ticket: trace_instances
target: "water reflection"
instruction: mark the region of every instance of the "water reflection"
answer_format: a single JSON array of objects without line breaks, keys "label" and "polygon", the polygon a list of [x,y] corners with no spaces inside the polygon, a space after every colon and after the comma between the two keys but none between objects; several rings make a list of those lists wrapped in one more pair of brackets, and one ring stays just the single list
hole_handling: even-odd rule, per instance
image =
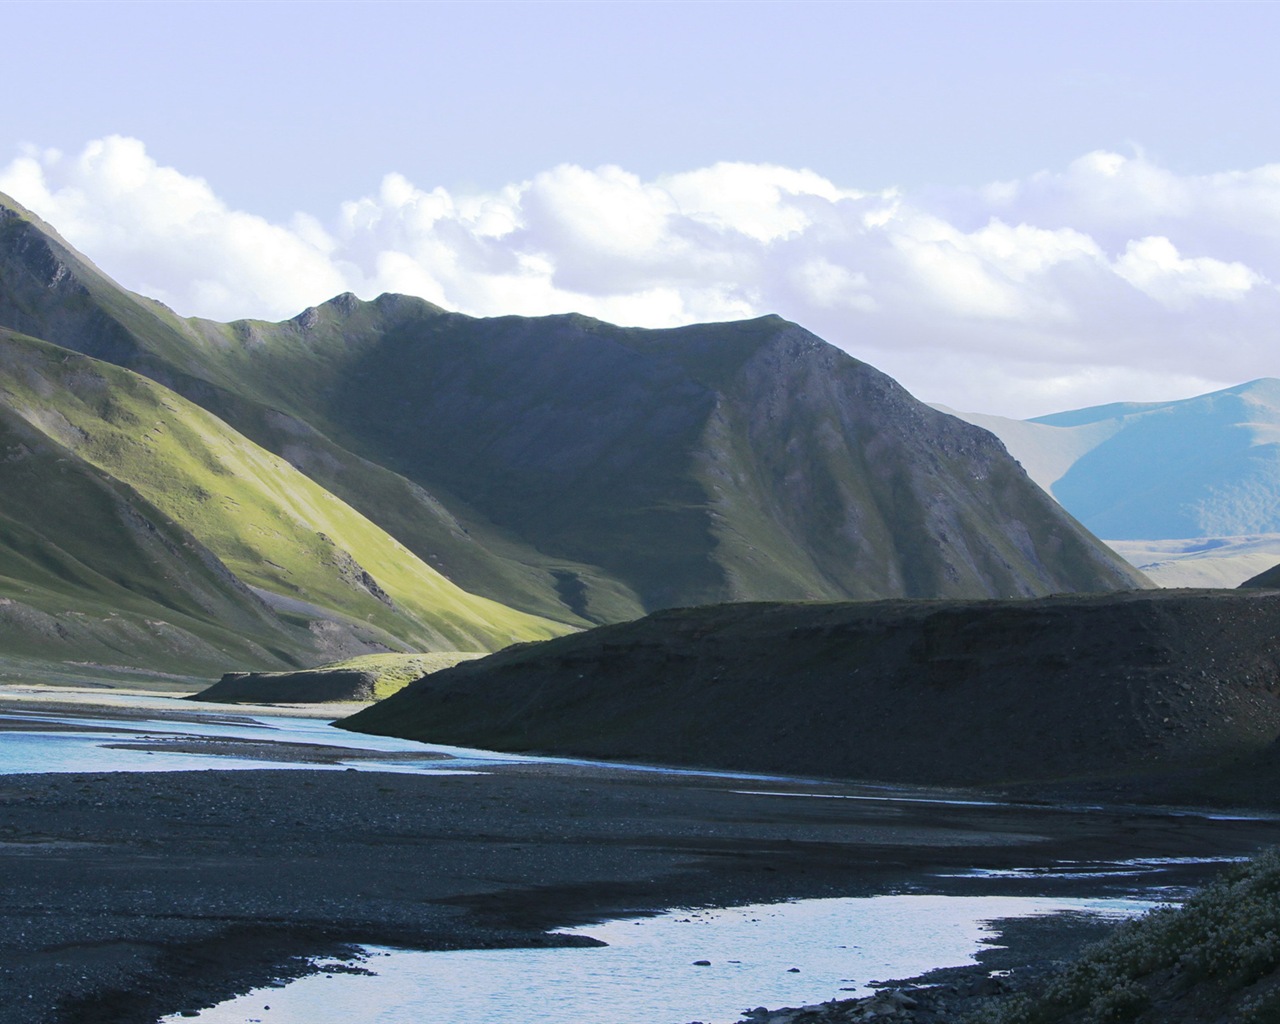
[{"label": "water reflection", "polygon": [[266,715],[187,721],[163,718],[132,720],[84,715],[63,716],[10,710],[0,714],[0,775],[52,772],[159,771],[209,769],[377,767],[381,771],[434,771],[456,773],[487,765],[522,760],[518,756],[434,747],[398,738],[357,735],[334,730],[328,720]]},{"label": "water reflection", "polygon": [[[277,988],[259,990],[200,1013],[195,1019],[213,1024],[242,1024],[257,1020],[279,1024],[349,1024],[354,1021],[377,1021],[381,1024],[536,1024],[679,1024],[696,1020],[714,1024],[736,1021],[750,1005],[796,1006],[871,993],[867,982],[914,976],[933,968],[968,964],[991,936],[990,920],[1062,912],[1132,915],[1152,905],[1144,900],[890,895],[865,898],[825,899],[702,911],[674,911],[652,918],[615,921],[568,931],[603,940],[607,947],[586,948],[425,952],[371,948],[366,965],[375,975],[317,974]],[[164,1024],[186,1019],[174,1014]]]},{"label": "water reflection", "polygon": [[[650,1024],[735,1021],[747,1004],[798,1005],[865,993],[868,980],[910,976],[935,967],[964,965],[991,935],[983,921],[1067,910],[1130,914],[1149,904],[1133,899],[1055,899],[1028,897],[891,895],[663,915],[578,930],[609,944],[601,948],[423,952],[370,949],[371,977],[321,973],[280,988],[260,991],[205,1012],[198,1018],[219,1024],[268,1021],[302,1024],[485,1022],[489,1024]],[[229,715],[224,708],[160,697],[147,700],[145,713],[171,717],[133,718],[140,700],[130,697],[131,712],[112,717],[112,709],[65,715],[15,707],[0,712],[0,773],[146,771],[222,768],[366,768],[379,771],[472,772],[525,761],[587,766],[599,762],[519,756],[342,732],[325,720],[271,715]],[[828,784],[786,780],[806,795],[881,801],[987,806],[989,802],[893,787],[866,786],[831,794]],[[617,765],[631,771],[751,780],[740,792],[748,799],[799,795],[759,776]],[[1136,862],[1096,867],[1103,875],[1133,874]],[[1088,873],[1088,866],[1057,865],[1057,873]],[[1052,870],[1029,879],[1038,886],[1055,875]],[[1022,878],[990,871],[988,878]]]},{"label": "water reflection", "polygon": [[62,772],[149,771],[219,769],[362,768],[393,772],[462,774],[508,764],[537,763],[615,768],[633,772],[779,782],[774,776],[513,754],[335,730],[332,719],[271,715],[228,715],[225,706],[163,697],[131,698],[119,700],[132,710],[149,709],[180,717],[141,719],[77,713],[64,715],[11,707],[0,712],[0,774]]}]

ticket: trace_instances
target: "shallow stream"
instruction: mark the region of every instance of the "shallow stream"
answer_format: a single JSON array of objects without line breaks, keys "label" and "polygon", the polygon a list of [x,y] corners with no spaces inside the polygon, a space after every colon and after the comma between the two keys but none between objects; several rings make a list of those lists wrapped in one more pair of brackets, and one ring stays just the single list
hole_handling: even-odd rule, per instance
[{"label": "shallow stream", "polygon": [[0,774],[60,772],[162,771],[220,769],[287,769],[344,768],[362,765],[382,771],[458,771],[522,759],[512,755],[434,747],[396,738],[358,735],[333,729],[327,720],[261,715],[194,722],[159,718],[122,721],[116,718],[49,714],[11,710],[1,712]]},{"label": "shallow stream", "polygon": [[702,911],[675,910],[656,917],[616,921],[567,931],[603,940],[608,946],[592,948],[423,952],[370,948],[364,966],[376,974],[320,973],[274,989],[260,989],[192,1017],[166,1016],[164,1024],[192,1019],[213,1024],[351,1024],[365,1021],[380,1024],[663,1024],[724,1024],[739,1020],[746,998],[772,1007],[797,1006],[870,994],[869,981],[911,977],[937,967],[966,965],[991,937],[992,919],[1065,912],[1131,915],[1152,905],[1146,900],[889,895],[866,898],[823,899]]}]

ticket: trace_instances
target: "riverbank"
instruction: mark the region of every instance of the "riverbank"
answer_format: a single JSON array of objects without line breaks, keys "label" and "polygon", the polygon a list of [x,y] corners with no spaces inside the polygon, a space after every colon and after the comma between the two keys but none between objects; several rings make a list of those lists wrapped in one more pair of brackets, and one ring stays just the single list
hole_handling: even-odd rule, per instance
[{"label": "riverbank", "polygon": [[[0,709],[23,709],[44,714],[84,714],[106,712],[112,717],[124,720],[159,717],[177,720],[189,720],[197,713],[231,719],[251,717],[265,714],[328,720],[339,719],[370,707],[373,701],[358,701],[315,703],[226,704],[194,701],[200,690],[189,687],[166,692],[130,687],[102,687],[26,684],[0,685]],[[179,699],[194,702],[189,706],[174,704]]]},{"label": "riverbank", "polygon": [[[976,801],[972,795],[834,784],[638,772],[580,765],[505,764],[467,775],[398,774],[373,770],[271,770],[19,775],[0,776],[0,1020],[10,1024],[151,1024],[159,1015],[196,1008],[309,967],[299,957],[340,954],[356,943],[435,949],[561,944],[547,929],[675,906],[720,906],[787,898],[901,892],[1097,895],[1098,878],[1046,878],[1013,870],[1077,861],[1238,856],[1280,840],[1280,822],[1264,818],[1224,820],[1151,808],[1092,809]],[[1213,872],[1210,865],[1187,865],[1175,881],[1192,885]]]}]

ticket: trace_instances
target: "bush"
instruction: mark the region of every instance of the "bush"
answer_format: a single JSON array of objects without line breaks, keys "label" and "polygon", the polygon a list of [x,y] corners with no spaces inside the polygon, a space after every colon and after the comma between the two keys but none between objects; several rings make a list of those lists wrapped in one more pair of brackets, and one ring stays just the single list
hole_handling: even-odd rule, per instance
[{"label": "bush", "polygon": [[[1228,871],[1194,895],[1181,908],[1159,907],[1138,918],[1120,924],[1106,939],[1085,948],[1078,959],[1051,979],[1037,996],[1020,995],[991,1006],[976,1018],[985,1024],[1048,1024],[1069,1020],[1074,1024],[1105,1024],[1136,1019],[1156,999],[1184,996],[1197,986],[1210,987],[1218,1000],[1228,1000],[1280,968],[1280,850],[1273,849]],[[1245,996],[1239,1007],[1241,1019],[1280,1021],[1280,995],[1269,992]]]}]

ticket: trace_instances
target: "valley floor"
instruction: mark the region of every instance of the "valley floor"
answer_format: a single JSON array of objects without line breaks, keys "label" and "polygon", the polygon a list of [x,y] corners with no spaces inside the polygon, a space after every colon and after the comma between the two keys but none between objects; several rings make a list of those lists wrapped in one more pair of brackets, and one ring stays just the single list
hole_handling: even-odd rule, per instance
[{"label": "valley floor", "polygon": [[1280,560],[1280,534],[1150,540],[1108,540],[1104,542],[1162,588],[1233,588],[1276,565]]},{"label": "valley floor", "polygon": [[[673,906],[730,904],[783,898],[920,891],[973,892],[969,868],[1026,868],[1073,861],[1242,855],[1280,841],[1280,821],[1264,816],[1234,819],[1150,809],[975,802],[970,795],[825,783],[652,773],[570,764],[507,764],[464,776],[321,769],[10,775],[0,777],[0,1024],[143,1024],[306,969],[297,956],[339,953],[350,943],[449,948],[548,944],[548,928]],[[1024,960],[1061,937],[1015,930]],[[1004,893],[1029,893],[1027,879],[1009,878]],[[1213,872],[1201,866],[1185,879],[1193,883]]]}]

